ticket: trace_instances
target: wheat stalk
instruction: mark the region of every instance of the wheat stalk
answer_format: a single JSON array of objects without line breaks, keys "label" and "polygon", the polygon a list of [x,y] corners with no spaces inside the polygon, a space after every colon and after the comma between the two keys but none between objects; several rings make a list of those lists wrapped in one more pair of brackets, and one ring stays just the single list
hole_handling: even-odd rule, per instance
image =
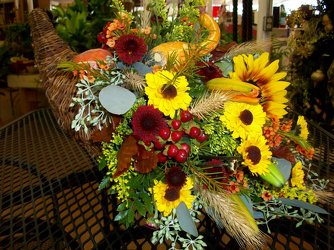
[{"label": "wheat stalk", "polygon": [[247,218],[243,213],[243,211],[238,204],[233,201],[229,196],[229,195],[222,192],[217,193],[202,189],[200,190],[201,196],[207,205],[210,212],[208,213],[217,224],[223,225],[226,230],[238,243],[242,248],[247,249],[263,249],[263,245],[268,239],[267,235],[257,228],[257,230],[250,224]]},{"label": "wheat stalk", "polygon": [[151,14],[149,10],[148,11],[148,6],[150,2],[150,0],[142,0],[141,2],[141,6],[143,6],[143,10],[144,9],[142,14],[141,15],[141,23],[142,27],[149,27],[150,25],[150,20]]},{"label": "wheat stalk", "polygon": [[197,118],[203,119],[211,114],[215,113],[224,108],[224,103],[230,99],[230,97],[229,96],[218,91],[214,91],[209,94],[207,94],[200,98],[200,99],[191,105],[190,111],[193,115],[199,117]]},{"label": "wheat stalk", "polygon": [[225,54],[223,58],[232,58],[235,56],[242,54],[250,54],[261,53],[265,51],[269,48],[271,47],[272,41],[270,40],[265,40],[261,41],[257,41],[245,42],[239,45],[234,46],[229,49]]}]

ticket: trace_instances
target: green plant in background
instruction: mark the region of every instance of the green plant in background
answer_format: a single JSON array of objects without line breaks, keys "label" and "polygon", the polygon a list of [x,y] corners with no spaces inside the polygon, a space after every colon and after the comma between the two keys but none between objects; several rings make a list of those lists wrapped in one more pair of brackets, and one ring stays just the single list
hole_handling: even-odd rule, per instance
[{"label": "green plant in background", "polygon": [[333,133],[334,129],[334,74],[332,73],[334,68],[334,48],[332,45],[334,41],[334,31],[333,27],[334,19],[334,0],[318,0],[318,6],[311,7],[303,4],[298,10],[298,17],[302,18],[302,22],[301,30],[294,30],[288,41],[288,46],[291,50],[290,57],[290,65],[289,70],[291,81],[290,87],[292,96],[293,105],[297,111],[304,115],[310,120],[315,122],[327,130]]},{"label": "green plant in background", "polygon": [[66,7],[57,6],[51,9],[56,31],[62,39],[68,43],[73,50],[79,53],[89,49],[99,47],[97,39],[97,35],[103,28],[107,20],[114,18],[114,10],[110,7],[113,0],[92,0],[85,3],[79,0],[75,0],[74,4]]},{"label": "green plant in background", "polygon": [[30,33],[30,28],[28,23],[14,23],[16,24],[7,25],[2,31],[4,39],[4,43],[0,48],[0,82],[2,83],[6,82],[6,76],[10,73],[12,73],[12,68],[9,66],[12,65],[19,60],[22,61],[32,60],[34,57],[31,38]]}]

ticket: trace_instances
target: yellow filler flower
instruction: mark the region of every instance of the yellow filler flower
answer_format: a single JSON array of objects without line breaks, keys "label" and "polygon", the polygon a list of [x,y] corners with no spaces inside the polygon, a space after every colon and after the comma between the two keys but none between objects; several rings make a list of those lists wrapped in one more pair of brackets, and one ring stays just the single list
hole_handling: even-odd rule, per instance
[{"label": "yellow filler flower", "polygon": [[302,164],[299,160],[292,169],[291,175],[292,173],[291,182],[291,186],[300,188],[303,187],[304,179],[304,172],[302,168]]},{"label": "yellow filler flower", "polygon": [[268,65],[269,61],[269,53],[265,52],[256,59],[255,60],[252,54],[246,55],[245,54],[236,56],[233,58],[234,66],[234,72],[231,72],[230,75],[231,79],[239,80],[243,82],[247,82],[255,85],[260,88],[260,96],[261,98],[260,102],[263,107],[264,111],[270,116],[276,115],[279,118],[281,118],[287,113],[285,109],[288,100],[286,97],[287,92],[286,88],[291,84],[285,81],[280,81],[286,76],[286,72],[282,72],[276,73],[279,68],[279,60],[277,60]]},{"label": "yellow filler flower", "polygon": [[251,105],[246,103],[232,102],[226,102],[224,105],[224,114],[219,118],[225,125],[229,130],[233,132],[232,135],[235,138],[239,138],[245,139],[247,135],[252,134],[262,135],[262,128],[265,123],[266,114],[263,110],[261,105]]},{"label": "yellow filler flower", "polygon": [[298,116],[297,124],[300,128],[300,137],[306,140],[307,140],[309,134],[308,127],[307,123],[304,117],[305,116]]},{"label": "yellow filler flower", "polygon": [[268,145],[266,145],[266,139],[261,135],[252,135],[254,136],[247,137],[247,139],[242,141],[241,145],[236,150],[242,155],[243,159],[243,164],[247,166],[253,174],[257,175],[257,174],[261,175],[269,172],[268,166],[271,164],[271,158],[272,154],[270,150]]},{"label": "yellow filler flower", "polygon": [[148,105],[152,105],[159,110],[164,113],[164,115],[174,118],[176,111],[180,109],[186,110],[189,106],[192,100],[188,92],[190,89],[188,85],[187,79],[183,76],[175,77],[175,73],[164,70],[153,73],[146,74],[147,87],[145,88],[145,92],[148,97]]}]

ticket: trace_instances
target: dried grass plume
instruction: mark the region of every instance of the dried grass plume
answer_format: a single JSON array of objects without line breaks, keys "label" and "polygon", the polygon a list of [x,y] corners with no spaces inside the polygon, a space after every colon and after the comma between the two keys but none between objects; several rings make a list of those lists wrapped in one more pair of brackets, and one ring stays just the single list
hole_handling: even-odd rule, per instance
[{"label": "dried grass plume", "polygon": [[130,89],[139,93],[143,93],[146,86],[146,83],[145,78],[136,73],[131,72],[127,72],[125,75],[124,86],[125,88]]},{"label": "dried grass plume", "polygon": [[264,245],[268,241],[268,236],[259,229],[254,229],[254,227],[249,221],[238,204],[233,201],[229,196],[223,193],[217,193],[206,190],[200,190],[201,195],[205,202],[208,206],[206,209],[208,213],[217,224],[217,225],[222,224],[226,230],[238,243],[243,249],[263,249]]},{"label": "dried grass plume", "polygon": [[218,91],[213,91],[215,92],[208,93],[204,95],[204,96],[194,103],[192,105],[190,108],[190,112],[195,116],[201,119],[205,119],[204,118],[209,116],[218,111],[223,109],[224,105],[224,103],[230,99],[231,98],[227,95],[223,93]]}]

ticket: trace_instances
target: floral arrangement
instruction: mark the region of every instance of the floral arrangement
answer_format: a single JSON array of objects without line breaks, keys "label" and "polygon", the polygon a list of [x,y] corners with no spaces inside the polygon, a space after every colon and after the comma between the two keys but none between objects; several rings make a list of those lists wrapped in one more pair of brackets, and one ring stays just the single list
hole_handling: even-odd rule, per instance
[{"label": "floral arrangement", "polygon": [[328,181],[320,179],[312,170],[310,164],[314,151],[308,140],[307,123],[303,116],[291,116],[288,112],[286,93],[289,82],[283,80],[287,73],[279,71],[279,61],[270,62],[269,53],[243,45],[233,49],[218,60],[212,61],[212,52],[219,42],[220,36],[219,28],[215,21],[198,7],[199,3],[192,0],[185,1],[183,8],[169,15],[165,1],[144,2],[144,10],[140,14],[127,12],[119,1],[115,1],[113,7],[118,11],[116,18],[108,22],[98,38],[103,48],[89,50],[60,66],[78,75],[77,92],[71,107],[78,112],[72,123],[73,130],[88,133],[97,128],[102,142],[99,163],[100,170],[106,172],[99,188],[107,188],[109,193],[117,195],[118,203],[116,220],[130,228],[138,216],[145,217],[148,226],[154,229],[152,243],[170,242],[172,248],[181,247],[185,249],[204,249],[206,244],[196,225],[202,213],[208,214],[219,228],[224,228],[243,247],[261,248],[266,241],[266,234],[259,229],[258,224],[265,224],[270,232],[269,222],[280,217],[289,217],[295,219],[298,226],[305,222],[322,222],[320,215],[328,212],[315,205],[325,188]]}]

